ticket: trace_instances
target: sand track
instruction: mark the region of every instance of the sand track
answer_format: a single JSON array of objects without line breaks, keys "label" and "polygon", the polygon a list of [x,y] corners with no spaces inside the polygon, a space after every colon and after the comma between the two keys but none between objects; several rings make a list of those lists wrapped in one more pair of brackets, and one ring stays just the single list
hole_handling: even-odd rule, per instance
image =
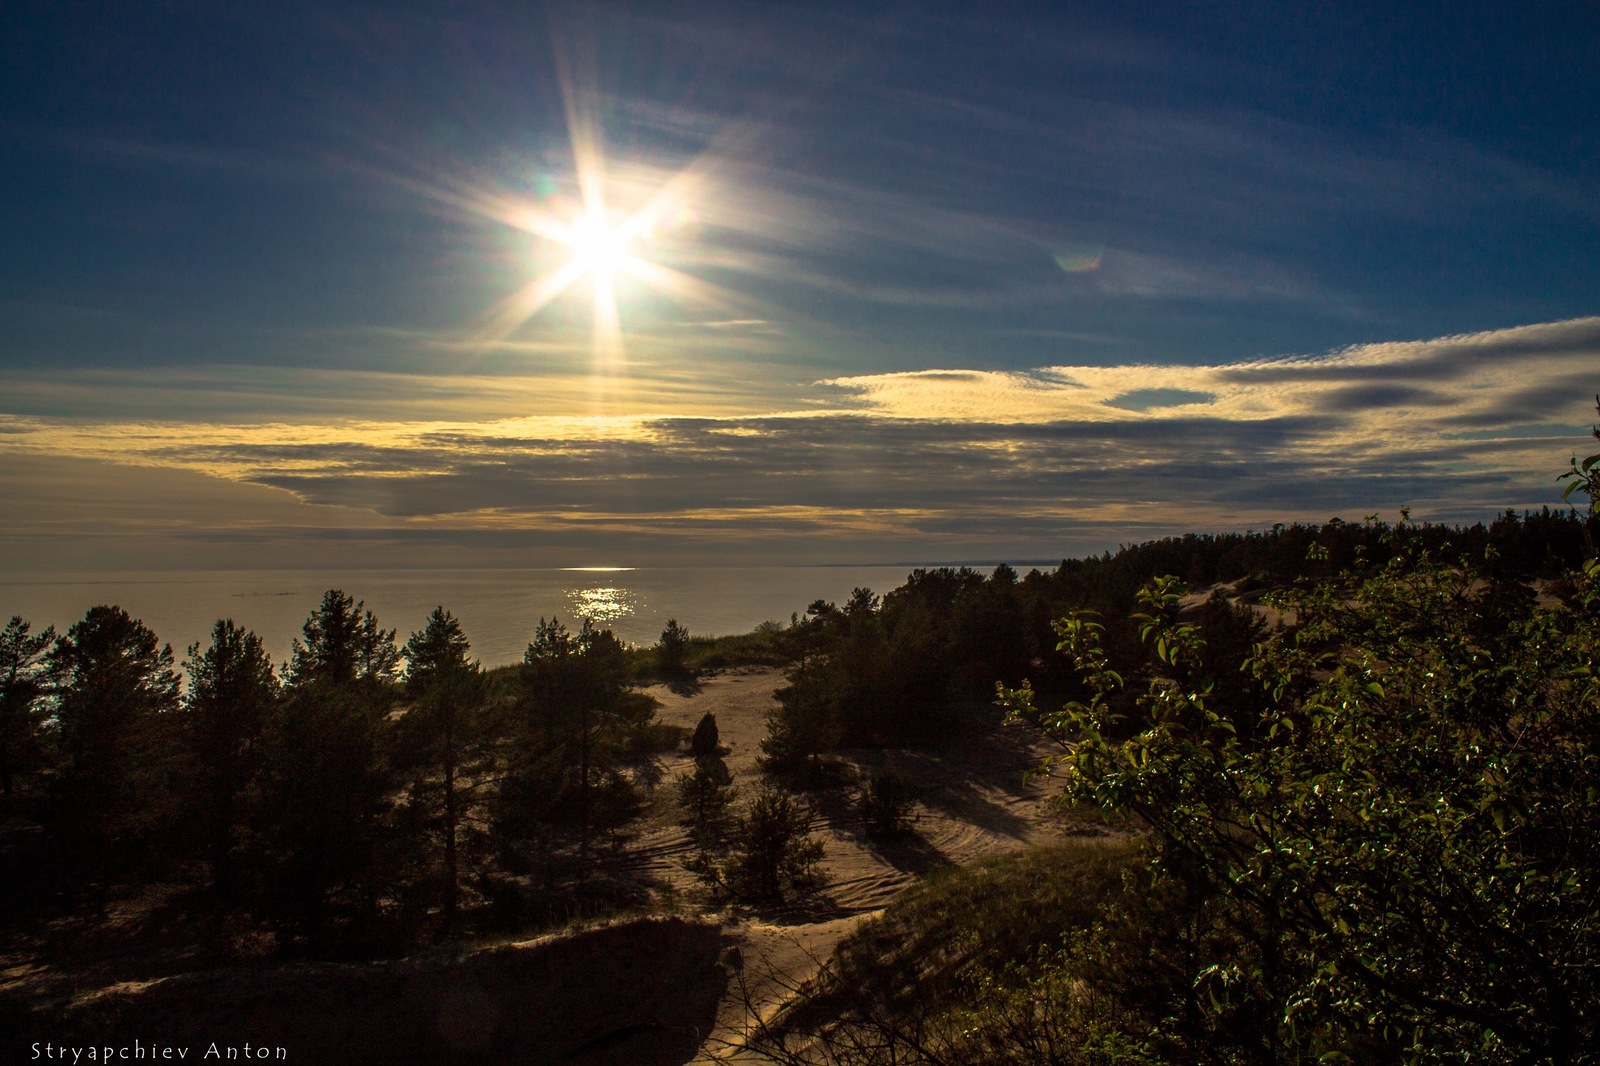
[{"label": "sand track", "polygon": [[[824,842],[828,886],[822,897],[828,911],[840,916],[876,911],[907,886],[939,868],[1009,851],[1050,838],[1058,834],[1061,820],[1050,800],[1055,791],[1046,780],[1025,781],[1023,776],[1050,752],[1036,734],[1021,728],[975,730],[933,750],[862,750],[841,752],[846,764],[862,780],[884,765],[910,773],[923,791],[911,837],[894,842],[873,841],[865,836],[855,806],[857,786],[847,783],[802,794],[813,812],[812,833]],[[698,694],[681,697],[663,689],[651,690],[661,703],[660,720],[692,729],[708,711],[716,716],[726,764],[745,798],[761,782],[758,761],[773,692],[784,682],[780,671],[762,670],[727,674],[706,681]],[[667,795],[653,806],[654,817],[624,849],[620,862],[667,883],[693,899],[700,887],[682,865],[692,854],[692,843]],[[678,775],[692,771],[693,762],[685,752],[661,758],[651,772],[667,791]]]},{"label": "sand track", "polygon": [[[844,784],[802,794],[813,812],[812,833],[825,843],[823,866],[829,883],[815,904],[785,919],[743,920],[730,915],[726,929],[741,965],[718,1012],[716,1026],[694,1062],[706,1063],[745,1058],[739,1051],[757,1017],[770,1017],[818,970],[840,940],[891,902],[905,888],[936,871],[1059,837],[1064,820],[1050,800],[1056,791],[1047,780],[1024,781],[1025,774],[1053,751],[1035,731],[1008,728],[976,731],[933,750],[846,751],[840,754],[861,779],[885,764],[909,773],[923,789],[911,837],[895,841],[873,841],[865,835],[855,808],[856,785]],[[760,783],[759,746],[782,674],[774,669],[731,673],[707,680],[698,694],[682,696],[657,688],[660,720],[692,729],[706,712],[716,716],[725,761],[744,798]],[[706,901],[704,890],[684,866],[694,850],[670,800],[671,782],[694,765],[686,752],[661,758],[651,772],[664,793],[652,807],[652,819],[622,851],[618,861],[665,884],[686,901]]]}]

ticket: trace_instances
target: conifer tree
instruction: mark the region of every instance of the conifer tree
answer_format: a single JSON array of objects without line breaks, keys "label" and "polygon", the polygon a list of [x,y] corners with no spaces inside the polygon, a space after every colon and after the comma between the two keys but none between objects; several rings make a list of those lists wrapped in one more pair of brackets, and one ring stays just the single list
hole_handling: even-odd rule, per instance
[{"label": "conifer tree", "polygon": [[36,635],[30,635],[30,625],[19,616],[13,616],[0,634],[0,786],[6,796],[12,795],[14,775],[33,761],[37,753],[41,703],[48,691],[45,655],[55,638],[53,626]]},{"label": "conifer tree", "polygon": [[815,892],[825,884],[819,864],[823,855],[823,843],[809,835],[810,814],[790,793],[765,787],[755,794],[734,833],[734,851],[720,872],[721,883],[735,899],[753,902],[779,903],[800,894]]},{"label": "conifer tree", "polygon": [[555,619],[541,620],[526,653],[520,677],[518,704],[523,728],[516,768],[503,786],[497,823],[506,840],[542,836],[547,853],[559,829],[576,826],[580,851],[587,854],[593,831],[616,825],[631,813],[634,802],[631,786],[616,768],[627,753],[627,738],[653,717],[653,699],[627,689],[627,663],[622,647],[609,630],[596,630],[587,620],[576,635]]},{"label": "conifer tree", "polygon": [[96,606],[56,641],[48,659],[56,696],[56,717],[65,763],[55,783],[55,823],[72,871],[90,878],[119,875],[144,858],[173,815],[169,775],[173,767],[172,711],[177,707],[179,686],[170,645],[161,645],[154,633],[118,606]]},{"label": "conifer tree", "polygon": [[190,794],[192,813],[211,871],[213,892],[225,898],[234,894],[235,850],[239,828],[244,823],[243,797],[256,780],[262,766],[262,737],[278,701],[279,684],[259,636],[227,620],[216,621],[210,645],[202,652],[199,644],[191,645],[185,665],[191,684],[182,704],[187,714],[186,740],[192,758]]},{"label": "conifer tree", "polygon": [[296,640],[285,673],[284,699],[268,730],[260,829],[267,852],[265,859],[277,911],[316,940],[326,932],[331,907],[342,902],[369,914],[376,904],[379,849],[391,784],[381,748],[399,660],[393,630],[384,630],[364,604],[338,590],[329,590],[303,626],[304,641]]},{"label": "conifer tree", "polygon": [[688,672],[686,662],[689,643],[689,631],[674,619],[669,619],[660,636],[655,652],[657,669],[660,675],[670,681],[683,679]]},{"label": "conifer tree", "polygon": [[690,743],[691,754],[698,761],[717,755],[719,748],[719,732],[714,714],[707,712],[702,716],[692,736]]},{"label": "conifer tree", "polygon": [[469,659],[470,646],[456,618],[440,606],[431,613],[423,630],[413,633],[406,647],[405,690],[413,705],[401,721],[402,741],[412,756],[439,772],[441,830],[444,843],[446,917],[454,917],[459,901],[458,832],[462,816],[463,796],[457,775],[481,744],[481,710],[484,698],[484,678],[478,661]]}]

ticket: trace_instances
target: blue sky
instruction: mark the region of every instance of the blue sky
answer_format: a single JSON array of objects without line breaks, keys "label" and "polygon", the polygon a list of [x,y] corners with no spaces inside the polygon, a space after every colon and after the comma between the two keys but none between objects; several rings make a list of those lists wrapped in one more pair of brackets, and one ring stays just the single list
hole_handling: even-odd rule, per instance
[{"label": "blue sky", "polygon": [[[7,6],[0,23],[0,491],[9,503],[4,555],[13,569],[317,565],[541,565],[1052,558],[1167,533],[1387,511],[1458,522],[1559,500],[1555,477],[1586,431],[1600,379],[1600,78],[1600,17],[1590,5],[1084,5],[1036,7],[798,5],[196,4]],[[592,269],[571,228],[600,199],[617,256]]]}]

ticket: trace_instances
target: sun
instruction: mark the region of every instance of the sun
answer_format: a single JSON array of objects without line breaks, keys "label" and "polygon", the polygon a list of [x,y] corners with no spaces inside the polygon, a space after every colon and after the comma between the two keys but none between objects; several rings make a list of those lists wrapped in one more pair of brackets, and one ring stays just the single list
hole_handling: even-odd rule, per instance
[{"label": "sun", "polygon": [[573,250],[575,263],[587,274],[599,281],[611,281],[616,274],[630,267],[635,259],[629,247],[634,243],[635,235],[628,226],[611,226],[603,215],[585,214],[572,223],[565,243]]},{"label": "sun", "polygon": [[[625,214],[613,210],[606,198],[602,159],[593,151],[578,155],[578,183],[582,199],[578,204],[518,202],[498,197],[462,198],[466,207],[537,237],[545,248],[554,247],[564,253],[557,266],[538,274],[492,308],[481,339],[492,342],[511,335],[574,285],[587,279],[593,295],[593,346],[596,363],[615,364],[622,358],[622,330],[617,285],[624,275],[677,298],[707,299],[714,288],[653,258],[653,243],[678,233],[694,215],[673,181],[654,191],[640,206]],[[541,254],[537,260],[548,264],[548,256]]]},{"label": "sun", "polygon": [[[616,181],[602,144],[599,119],[588,93],[578,91],[569,74],[561,78],[573,164],[567,176],[542,175],[536,185],[555,187],[536,198],[461,181],[411,183],[423,193],[454,208],[525,232],[540,242],[528,261],[534,275],[487,309],[471,341],[488,347],[509,339],[569,290],[585,281],[592,294],[592,348],[597,379],[624,371],[624,335],[619,293],[623,279],[639,283],[676,303],[708,306],[736,316],[755,314],[744,297],[671,264],[694,258],[688,246],[703,227],[700,206],[713,193],[711,175],[718,169],[715,157],[697,158],[681,169],[654,168],[637,158],[626,161],[624,178]],[[654,303],[653,314],[665,305]]]},{"label": "sun", "polygon": [[653,272],[642,254],[642,237],[651,227],[653,212],[647,209],[636,212],[614,225],[597,181],[583,181],[585,205],[576,216],[563,223],[550,218],[534,216],[536,224],[528,227],[531,231],[568,249],[571,255],[565,265],[548,275],[534,280],[524,292],[532,301],[520,301],[515,313],[524,321],[581,278],[588,277],[593,293],[593,350],[596,363],[617,363],[623,356],[621,318],[617,295],[617,276],[627,273],[660,283],[660,272]]}]

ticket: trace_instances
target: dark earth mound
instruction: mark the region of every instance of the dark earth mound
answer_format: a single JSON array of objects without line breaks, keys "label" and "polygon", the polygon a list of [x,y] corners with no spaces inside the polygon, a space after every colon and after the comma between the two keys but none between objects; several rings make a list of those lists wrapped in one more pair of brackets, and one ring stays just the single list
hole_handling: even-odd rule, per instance
[{"label": "dark earth mound", "polygon": [[527,943],[484,949],[456,958],[365,964],[304,964],[263,970],[184,975],[137,986],[121,986],[27,1016],[20,1042],[3,1053],[11,1062],[31,1059],[34,1040],[64,1047],[127,1049],[159,1047],[188,1048],[187,1061],[204,1062],[213,1043],[224,1061],[230,1049],[250,1045],[249,1057],[302,1063],[473,1064],[492,1062],[648,1066],[678,1066],[693,1057],[711,1027],[729,976],[718,960],[725,943],[717,926],[665,917],[627,922]]}]

